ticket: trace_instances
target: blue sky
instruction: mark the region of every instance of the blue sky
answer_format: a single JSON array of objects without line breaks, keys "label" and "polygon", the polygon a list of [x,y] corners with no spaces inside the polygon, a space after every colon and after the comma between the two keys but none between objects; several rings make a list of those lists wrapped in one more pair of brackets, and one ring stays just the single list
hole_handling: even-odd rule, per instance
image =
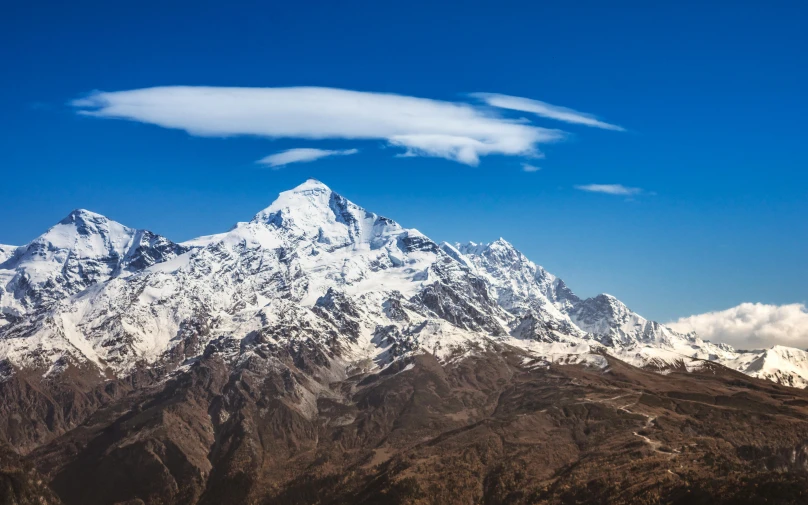
[{"label": "blue sky", "polygon": [[[222,231],[269,205],[277,193],[313,176],[362,206],[420,230],[438,241],[490,241],[502,236],[584,296],[609,291],[646,316],[663,321],[751,302],[774,304],[803,303],[808,299],[808,183],[804,120],[808,107],[808,9],[797,2],[746,2],[732,8],[723,2],[657,2],[653,9],[638,2],[556,2],[406,2],[228,2],[44,2],[15,4],[0,21],[0,44],[3,54],[0,137],[0,243],[23,244],[79,206],[98,212],[130,226],[147,228],[176,240]],[[222,87],[268,87],[313,86],[402,95],[470,105],[477,112],[566,132],[564,141],[537,144],[544,158],[503,153],[481,154],[477,166],[435,156],[397,156],[412,148],[381,138],[327,139],[201,136],[142,122],[83,116],[70,103],[97,90],[112,92],[175,85]],[[543,118],[529,112],[486,108],[474,92],[498,93],[541,101],[591,114],[625,132]],[[295,148],[359,151],[271,169],[255,161]],[[643,190],[631,196],[586,192],[575,186],[614,183]],[[525,173],[523,162],[541,169]]]}]

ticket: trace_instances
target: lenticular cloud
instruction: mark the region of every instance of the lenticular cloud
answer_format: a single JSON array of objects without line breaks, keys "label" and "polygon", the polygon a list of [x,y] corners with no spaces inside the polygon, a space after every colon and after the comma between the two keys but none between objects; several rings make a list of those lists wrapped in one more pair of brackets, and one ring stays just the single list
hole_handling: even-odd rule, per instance
[{"label": "lenticular cloud", "polygon": [[542,117],[575,124],[579,124],[597,128],[619,131],[626,131],[622,127],[601,121],[591,114],[583,113],[567,108],[553,105],[543,102],[526,98],[492,93],[474,93],[469,96],[477,98],[494,107],[519,111],[532,113]]},{"label": "lenticular cloud", "polygon": [[273,138],[322,139],[354,139],[381,140],[393,146],[402,147],[404,155],[441,157],[469,165],[477,165],[481,156],[496,154],[502,155],[532,157],[540,155],[537,145],[562,139],[565,132],[536,126],[522,119],[509,119],[496,114],[492,109],[461,102],[451,102],[399,95],[314,87],[272,88],[236,88],[175,86],[112,92],[96,92],[70,103],[83,115],[130,120],[186,131],[191,135],[217,137],[249,135]]},{"label": "lenticular cloud", "polygon": [[357,149],[333,150],[328,150],[312,148],[294,148],[267,156],[256,162],[256,163],[274,168],[278,168],[293,163],[309,162],[326,157],[335,156],[343,156],[355,154],[359,152]]}]

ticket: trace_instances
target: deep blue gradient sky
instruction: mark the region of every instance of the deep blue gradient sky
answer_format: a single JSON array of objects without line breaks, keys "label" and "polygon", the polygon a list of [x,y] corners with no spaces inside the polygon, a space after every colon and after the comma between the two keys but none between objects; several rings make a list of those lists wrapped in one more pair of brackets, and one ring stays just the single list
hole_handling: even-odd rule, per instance
[{"label": "deep blue gradient sky", "polygon": [[[808,301],[808,156],[805,121],[808,105],[808,8],[799,2],[746,2],[731,8],[729,2],[620,3],[586,2],[265,2],[44,2],[7,4],[0,22],[0,111],[0,243],[24,244],[79,206],[101,213],[130,226],[147,228],[178,241],[225,230],[270,204],[278,193],[314,176],[355,202],[441,241],[490,241],[502,236],[584,296],[609,291],[646,316],[661,320],[725,308],[747,301],[782,304]],[[397,157],[380,142],[277,140],[257,138],[202,138],[145,124],[78,116],[66,103],[94,90],[115,91],[163,85],[254,86],[323,86],[452,100],[477,90],[523,96],[591,113],[628,129],[622,133],[541,120],[543,127],[562,127],[575,135],[568,141],[544,147],[539,172],[524,173],[517,158],[489,156],[476,168],[437,158]],[[253,161],[292,147],[361,148],[362,153],[270,170]],[[575,184],[622,184],[647,190],[633,199],[578,191]]]}]

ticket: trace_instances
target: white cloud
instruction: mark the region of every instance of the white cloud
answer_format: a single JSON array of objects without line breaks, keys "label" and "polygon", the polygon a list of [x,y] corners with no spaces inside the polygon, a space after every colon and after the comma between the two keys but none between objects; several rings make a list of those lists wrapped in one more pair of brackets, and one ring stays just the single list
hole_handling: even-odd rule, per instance
[{"label": "white cloud", "polygon": [[583,191],[608,194],[612,195],[629,196],[640,194],[644,191],[640,188],[632,187],[627,187],[620,184],[589,184],[587,185],[577,185],[575,188]]},{"label": "white cloud", "polygon": [[735,307],[726,310],[685,317],[668,324],[673,329],[684,332],[695,331],[703,338],[717,342],[724,342],[741,349],[768,347],[776,344],[808,349],[808,312],[804,304],[771,305],[759,303],[743,303]]},{"label": "white cloud", "polygon": [[[470,165],[477,165],[481,156],[493,154],[532,157],[540,156],[538,145],[563,139],[566,132],[537,126],[523,120],[512,120],[499,116],[489,107],[399,95],[313,87],[271,88],[239,88],[174,86],[111,92],[96,92],[70,103],[82,114],[99,117],[132,120],[185,131],[196,136],[221,137],[251,135],[272,138],[328,139],[377,139],[405,149],[404,156],[431,156],[445,158]],[[561,117],[559,108],[553,108],[553,117]]]},{"label": "white cloud", "polygon": [[470,95],[479,99],[491,106],[506,109],[533,113],[542,117],[575,124],[579,124],[598,128],[619,131],[626,131],[621,127],[598,120],[595,116],[570,109],[527,98],[491,93],[474,93]]},{"label": "white cloud", "polygon": [[541,170],[541,168],[537,166],[526,163],[522,163],[522,168],[524,172],[536,172]]},{"label": "white cloud", "polygon": [[330,156],[349,155],[358,153],[358,149],[332,150],[328,150],[313,148],[294,148],[267,156],[257,161],[256,163],[268,166],[274,168],[278,168],[293,163],[314,161],[318,159]]}]

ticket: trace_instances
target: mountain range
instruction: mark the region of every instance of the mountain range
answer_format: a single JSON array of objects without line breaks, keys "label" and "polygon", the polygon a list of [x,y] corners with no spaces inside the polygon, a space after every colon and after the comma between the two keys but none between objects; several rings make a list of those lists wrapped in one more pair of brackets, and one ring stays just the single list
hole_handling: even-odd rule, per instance
[{"label": "mountain range", "polygon": [[210,339],[241,340],[287,318],[304,320],[323,331],[340,332],[345,360],[369,360],[380,368],[405,355],[427,351],[445,359],[483,349],[493,341],[519,347],[544,360],[596,362],[604,352],[634,365],[655,367],[662,371],[675,367],[699,367],[707,360],[762,378],[797,387],[808,385],[808,353],[780,346],[758,351],[736,351],[728,345],[701,340],[696,334],[683,334],[638,315],[608,293],[582,300],[561,280],[534,263],[503,239],[487,244],[441,244],[351,203],[318,181],[310,180],[282,195],[269,207],[227,232],[178,243],[145,230],[134,230],[90,211],[76,210],[31,243],[22,247],[0,246],[0,357],[11,367],[43,369],[47,375],[68,363],[96,367],[100,374],[117,376],[160,361],[175,347],[185,326],[204,319]]},{"label": "mountain range", "polygon": [[87,210],[76,210],[26,246],[0,245],[0,449],[8,454],[0,471],[0,490],[14,503],[172,503],[719,503],[714,498],[752,498],[761,486],[774,486],[799,504],[807,462],[808,352],[780,346],[750,352],[684,334],[638,315],[610,294],[581,299],[560,279],[534,263],[503,239],[487,244],[442,244],[352,203],[317,180],[308,180],[232,230],[179,243],[146,230],[135,230]]}]

